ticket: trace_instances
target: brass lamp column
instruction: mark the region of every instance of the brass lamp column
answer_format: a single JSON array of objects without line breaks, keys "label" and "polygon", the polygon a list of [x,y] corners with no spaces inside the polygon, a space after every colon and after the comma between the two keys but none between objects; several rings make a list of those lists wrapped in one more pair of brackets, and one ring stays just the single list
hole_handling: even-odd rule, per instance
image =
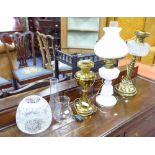
[{"label": "brass lamp column", "polygon": [[136,87],[134,86],[131,78],[133,69],[136,62],[137,55],[138,56],[143,56],[147,54],[149,50],[149,45],[146,43],[144,43],[144,39],[149,36],[149,33],[148,32],[136,31],[135,34],[136,35],[135,40],[131,42],[128,46],[129,46],[129,49],[132,55],[133,55],[131,61],[129,65],[127,65],[127,74],[118,85],[115,86],[115,92],[120,95],[123,96],[134,96],[137,92]]},{"label": "brass lamp column", "polygon": [[96,106],[92,103],[91,102],[88,97],[88,91],[89,87],[93,85],[94,81],[95,81],[96,75],[94,72],[90,71],[91,68],[94,67],[94,62],[93,62],[89,60],[82,60],[78,62],[78,67],[82,68],[81,69],[80,71],[76,72],[75,77],[76,80],[78,85],[82,87],[82,95],[80,99],[76,100],[75,99],[74,107],[77,113],[81,115],[82,116],[88,116],[92,114],[97,111],[97,110]]}]

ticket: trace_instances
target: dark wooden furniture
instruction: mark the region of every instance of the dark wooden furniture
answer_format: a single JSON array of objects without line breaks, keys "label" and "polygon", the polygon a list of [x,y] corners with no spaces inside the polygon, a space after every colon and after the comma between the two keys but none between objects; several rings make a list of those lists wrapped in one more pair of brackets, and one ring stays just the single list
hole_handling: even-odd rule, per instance
[{"label": "dark wooden furniture", "polygon": [[71,67],[72,67],[72,78],[74,78],[74,76],[75,72],[79,69],[77,65],[77,62],[80,60],[84,60],[88,59],[92,60],[95,64],[94,63],[94,68],[92,70],[95,72],[97,72],[99,68],[103,66],[103,62],[99,57],[94,54],[96,53],[92,53],[78,54],[70,54],[64,53],[64,52],[57,49],[55,49],[54,54],[55,52],[54,56],[55,54],[55,75],[58,79],[59,71],[59,63],[63,63]]},{"label": "dark wooden furniture", "polygon": [[35,48],[37,52],[39,49],[38,43],[36,35],[37,30],[38,31],[45,34],[49,34],[53,36],[54,38],[54,43],[56,46],[56,47],[60,48],[60,18],[58,17],[28,17],[29,30],[35,33],[35,38],[34,40],[35,44]]},{"label": "dark wooden furniture", "polygon": [[[42,67],[36,65],[36,59],[34,49],[34,45],[33,38],[34,40],[34,35],[32,32],[28,31],[27,32],[21,33],[17,32],[13,34],[13,41],[14,41],[17,52],[17,59],[19,63],[19,68],[14,70],[13,67],[10,54],[9,51],[8,46],[7,46],[4,38],[7,36],[8,39],[9,35],[11,39],[12,37],[8,34],[6,34],[2,36],[3,38],[2,40],[4,44],[5,48],[7,52],[8,57],[13,75],[14,79],[14,85],[16,90],[18,88],[18,84],[22,85],[26,84],[39,80],[48,78],[52,76],[52,72]],[[28,66],[27,60],[31,55],[33,58],[33,62],[32,66]]]},{"label": "dark wooden furniture", "polygon": [[36,26],[37,31],[39,31],[39,32],[52,35],[54,38],[54,43],[55,47],[56,47],[60,49],[60,18],[56,17],[47,17],[43,19],[39,19],[35,22],[37,23]]},{"label": "dark wooden furniture", "polygon": [[[108,109],[101,109],[96,112],[93,116],[89,117],[82,122],[78,122],[74,121],[66,125],[66,127],[61,129],[61,128],[52,131],[52,127],[42,133],[34,136],[92,136],[113,136],[118,137],[131,136],[129,137],[138,136],[155,136],[155,127],[154,123],[155,119],[155,111],[154,94],[155,84],[142,78],[138,77],[136,80],[136,85],[138,89],[138,93],[137,96],[130,98],[127,103],[120,99],[116,106],[112,108]],[[21,132],[15,125],[9,126],[11,127],[3,128],[0,133],[0,136],[31,136]],[[78,92],[74,88],[64,93],[70,96]],[[12,114],[12,121],[15,122],[13,117],[15,114],[15,107],[12,107],[12,111],[9,112]],[[1,124],[2,120],[6,119],[3,112],[3,116],[1,113]],[[73,82],[67,84],[70,84],[73,86]],[[19,99],[21,101],[21,95]],[[149,94],[148,92],[149,89]],[[41,93],[36,93],[39,94]]]},{"label": "dark wooden furniture", "polygon": [[[118,96],[118,103],[114,107],[110,108],[99,108],[97,112],[93,115],[87,118],[82,122],[78,122],[74,121],[70,123],[66,124],[66,126],[58,129],[52,130],[52,125],[49,129],[42,133],[34,136],[92,136],[96,137],[97,136],[116,136],[114,137],[122,136],[120,137],[127,136],[155,136],[155,123],[154,125],[155,117],[155,99],[154,94],[155,86],[155,82],[144,78],[144,77],[137,76],[134,80],[138,92],[135,96],[127,98],[123,98]],[[15,114],[16,108],[21,99],[26,96],[31,94],[35,94],[40,95],[44,97],[48,100],[49,96],[49,88],[41,91],[40,90],[36,90],[22,94],[18,95],[18,99],[16,96],[9,97],[5,99],[0,100],[0,126],[1,124],[0,136],[31,136],[21,132],[14,123],[15,123]],[[72,100],[80,96],[80,89],[77,85],[75,80],[74,79],[60,83],[59,84],[59,89],[58,91],[64,94],[69,96]],[[94,94],[100,86],[102,82],[100,78],[98,77],[94,85],[91,89],[90,93]],[[113,81],[115,83],[119,82],[121,77],[126,72],[123,70],[120,76],[117,80]],[[137,69],[136,67],[132,76],[136,76]]]},{"label": "dark wooden furniture", "polygon": [[30,31],[28,31],[23,33],[15,32],[13,35],[13,39],[16,47],[17,53],[17,59],[19,63],[19,67],[24,67],[28,66],[27,61],[28,57],[31,57],[32,55],[33,59],[33,65],[36,65],[36,59],[34,49],[34,33]]},{"label": "dark wooden furniture", "polygon": [[36,20],[39,18],[37,17],[28,17],[28,24],[29,30],[35,34],[34,36],[34,38],[35,50],[37,54],[40,54],[39,49],[37,37],[35,33],[36,33],[37,30],[35,24],[36,26]]}]

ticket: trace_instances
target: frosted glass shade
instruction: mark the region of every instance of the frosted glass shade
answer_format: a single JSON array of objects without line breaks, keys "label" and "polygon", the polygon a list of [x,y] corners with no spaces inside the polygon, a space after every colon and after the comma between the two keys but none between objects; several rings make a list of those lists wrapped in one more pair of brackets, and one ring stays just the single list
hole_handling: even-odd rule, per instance
[{"label": "frosted glass shade", "polygon": [[35,95],[30,95],[32,96],[25,97],[20,103],[17,109],[16,116],[16,122],[19,129],[23,132],[29,134],[36,134],[45,131],[50,125],[52,121],[52,114],[51,109],[47,101],[43,98],[39,96]]},{"label": "frosted glass shade", "polygon": [[147,43],[139,43],[134,40],[131,40],[127,42],[128,50],[129,48],[129,53],[136,56],[146,56],[148,54],[150,47],[151,46]]},{"label": "frosted glass shade", "polygon": [[97,42],[94,48],[94,51],[96,55],[102,58],[113,59],[124,57],[128,52],[128,48],[127,45],[124,40],[120,37],[119,32],[123,29],[119,27],[106,27],[102,29],[105,31],[105,35]]}]

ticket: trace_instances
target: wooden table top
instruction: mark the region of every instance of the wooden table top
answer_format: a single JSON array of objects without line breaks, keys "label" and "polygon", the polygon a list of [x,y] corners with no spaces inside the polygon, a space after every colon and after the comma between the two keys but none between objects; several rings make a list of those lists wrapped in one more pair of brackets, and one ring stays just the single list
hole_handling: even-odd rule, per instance
[{"label": "wooden table top", "polygon": [[[98,108],[98,110],[94,115],[90,116],[87,118],[82,122],[78,122],[74,120],[64,126],[54,130],[52,125],[44,132],[33,136],[76,136],[83,137],[87,136],[91,137],[102,136],[107,136],[109,135],[117,129],[118,129],[129,122],[133,119],[148,111],[153,107],[155,107],[155,84],[154,82],[138,76],[135,81],[135,84],[138,92],[137,95],[136,95],[132,97],[124,98],[117,96],[118,100],[117,104],[113,107],[109,108]],[[31,136],[23,133],[17,128],[16,124],[15,124],[5,129],[1,130],[0,131],[0,136]]]}]

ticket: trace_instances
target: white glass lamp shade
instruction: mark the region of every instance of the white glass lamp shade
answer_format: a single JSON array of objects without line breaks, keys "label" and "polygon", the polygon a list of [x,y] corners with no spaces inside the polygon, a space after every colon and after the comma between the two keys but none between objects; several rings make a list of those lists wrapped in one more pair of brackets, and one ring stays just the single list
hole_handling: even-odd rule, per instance
[{"label": "white glass lamp shade", "polygon": [[52,114],[51,109],[47,101],[43,98],[39,96],[35,95],[30,95],[32,96],[25,97],[20,103],[17,109],[16,114],[16,122],[19,129],[23,132],[29,134],[36,134],[45,131],[50,125],[52,121]]},{"label": "white glass lamp shade", "polygon": [[120,37],[119,32],[123,29],[119,27],[106,27],[102,29],[105,31],[105,35],[97,42],[94,48],[94,51],[96,55],[102,58],[109,59],[115,59],[124,57],[128,52],[128,48],[127,45],[124,40]]},{"label": "white glass lamp shade", "polygon": [[148,54],[150,47],[151,46],[147,43],[139,43],[134,40],[131,40],[127,42],[128,50],[129,48],[129,53],[136,56],[146,56]]}]

